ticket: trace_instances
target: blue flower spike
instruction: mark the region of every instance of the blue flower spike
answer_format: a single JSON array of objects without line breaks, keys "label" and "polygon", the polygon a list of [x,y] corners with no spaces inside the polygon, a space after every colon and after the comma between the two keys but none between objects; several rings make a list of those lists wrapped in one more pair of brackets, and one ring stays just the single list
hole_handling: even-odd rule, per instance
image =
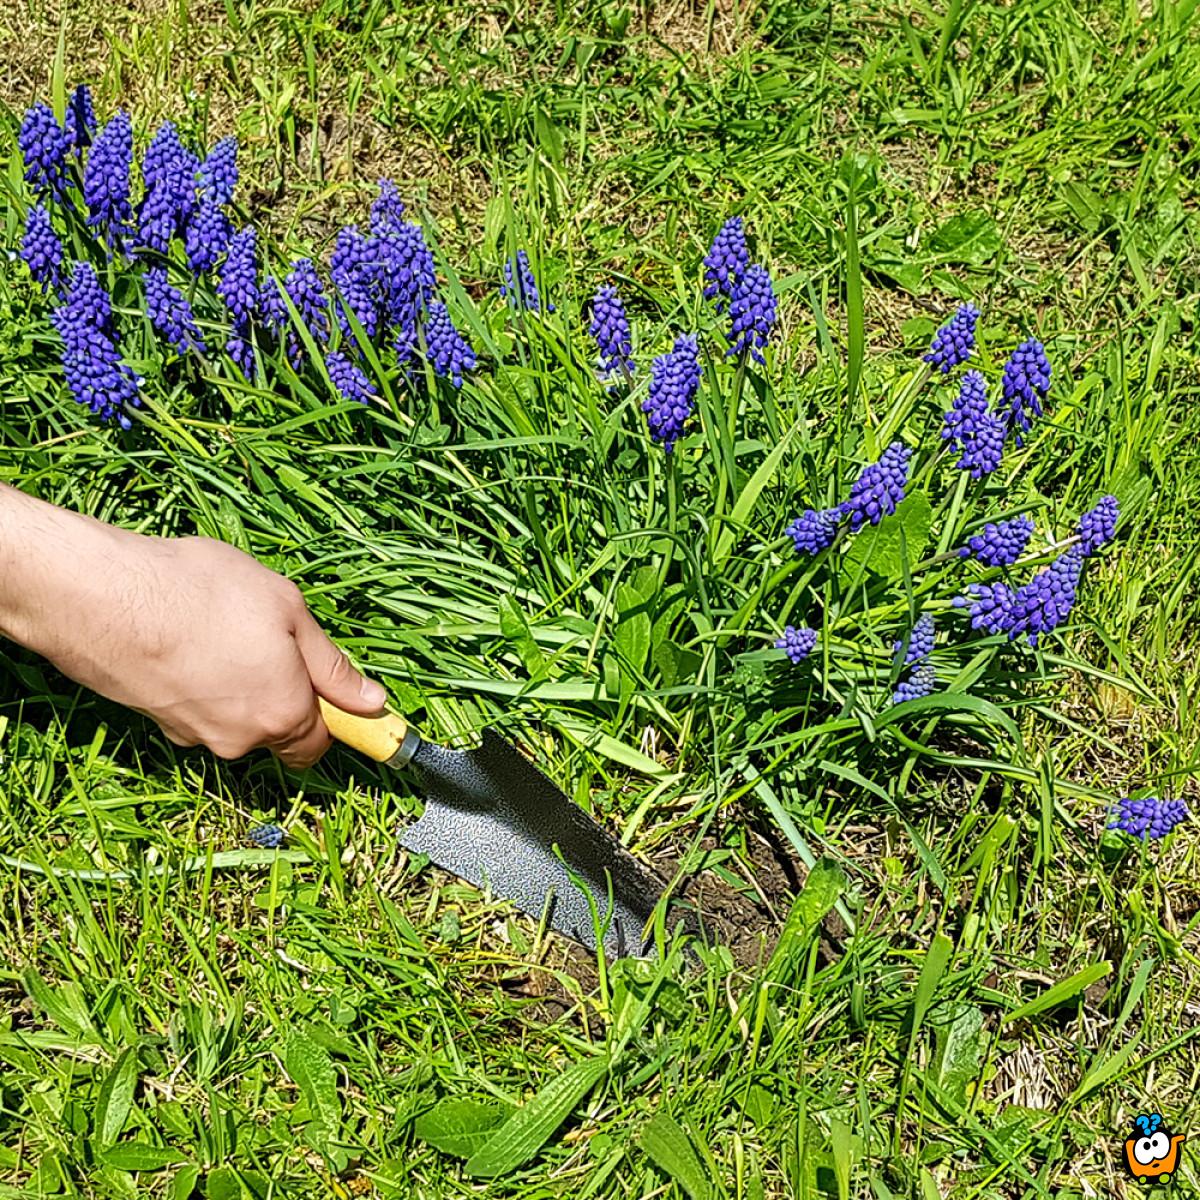
[{"label": "blue flower spike", "polygon": [[810,655],[817,642],[817,631],[806,626],[795,627],[789,624],[784,630],[783,635],[774,643],[775,648],[783,650],[792,664],[797,665]]},{"label": "blue flower spike", "polygon": [[1173,831],[1176,827],[1190,816],[1187,804],[1182,800],[1174,800],[1151,798],[1132,799],[1127,797],[1121,799],[1107,829],[1115,829],[1141,841],[1161,839]]}]

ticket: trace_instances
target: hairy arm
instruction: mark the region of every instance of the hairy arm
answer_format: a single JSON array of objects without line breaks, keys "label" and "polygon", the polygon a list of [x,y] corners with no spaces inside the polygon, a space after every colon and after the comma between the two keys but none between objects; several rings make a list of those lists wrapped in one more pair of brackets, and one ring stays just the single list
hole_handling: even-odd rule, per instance
[{"label": "hairy arm", "polygon": [[316,703],[317,694],[351,712],[367,715],[381,711],[387,695],[379,684],[362,677],[315,623],[295,585],[238,549],[208,538],[160,538],[137,534],[43,502],[0,483],[0,633],[47,658],[70,678],[157,721],[168,738],[180,745],[203,744],[227,759],[266,746],[292,767],[313,763],[331,744]]}]

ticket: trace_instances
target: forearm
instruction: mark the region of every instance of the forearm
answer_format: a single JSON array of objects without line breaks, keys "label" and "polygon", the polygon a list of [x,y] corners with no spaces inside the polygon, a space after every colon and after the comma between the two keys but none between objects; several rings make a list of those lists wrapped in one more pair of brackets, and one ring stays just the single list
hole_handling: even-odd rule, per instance
[{"label": "forearm", "polygon": [[125,615],[112,611],[113,583],[130,583],[127,547],[138,536],[80,514],[60,509],[0,482],[0,633],[45,656],[54,658],[64,644],[69,623],[85,620],[97,634]]}]

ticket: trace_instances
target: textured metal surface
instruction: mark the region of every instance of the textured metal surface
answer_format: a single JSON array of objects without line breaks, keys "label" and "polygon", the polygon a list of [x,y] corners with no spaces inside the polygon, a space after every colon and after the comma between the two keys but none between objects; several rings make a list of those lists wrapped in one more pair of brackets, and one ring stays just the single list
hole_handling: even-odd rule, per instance
[{"label": "textured metal surface", "polygon": [[649,955],[652,946],[641,934],[661,893],[662,883],[636,861],[629,852],[574,804],[540,771],[504,739],[486,730],[480,748],[462,753],[423,741],[410,764],[427,798],[423,817],[403,831],[400,841],[407,850],[427,854],[434,863],[498,897],[512,900],[523,911],[539,920],[548,902],[551,927],[595,952],[597,939],[586,895],[571,878],[563,861],[587,885],[603,922],[612,892],[614,914],[603,941],[609,956]]}]

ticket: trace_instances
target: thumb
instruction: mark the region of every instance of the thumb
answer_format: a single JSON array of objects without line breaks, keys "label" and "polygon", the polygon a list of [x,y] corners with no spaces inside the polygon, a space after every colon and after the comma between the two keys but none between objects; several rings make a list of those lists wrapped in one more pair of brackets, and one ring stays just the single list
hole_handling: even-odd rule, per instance
[{"label": "thumb", "polygon": [[382,685],[361,675],[351,664],[347,657],[326,635],[307,610],[296,623],[295,640],[308,671],[314,691],[329,702],[348,712],[360,715],[374,715],[384,708],[388,696]]}]

